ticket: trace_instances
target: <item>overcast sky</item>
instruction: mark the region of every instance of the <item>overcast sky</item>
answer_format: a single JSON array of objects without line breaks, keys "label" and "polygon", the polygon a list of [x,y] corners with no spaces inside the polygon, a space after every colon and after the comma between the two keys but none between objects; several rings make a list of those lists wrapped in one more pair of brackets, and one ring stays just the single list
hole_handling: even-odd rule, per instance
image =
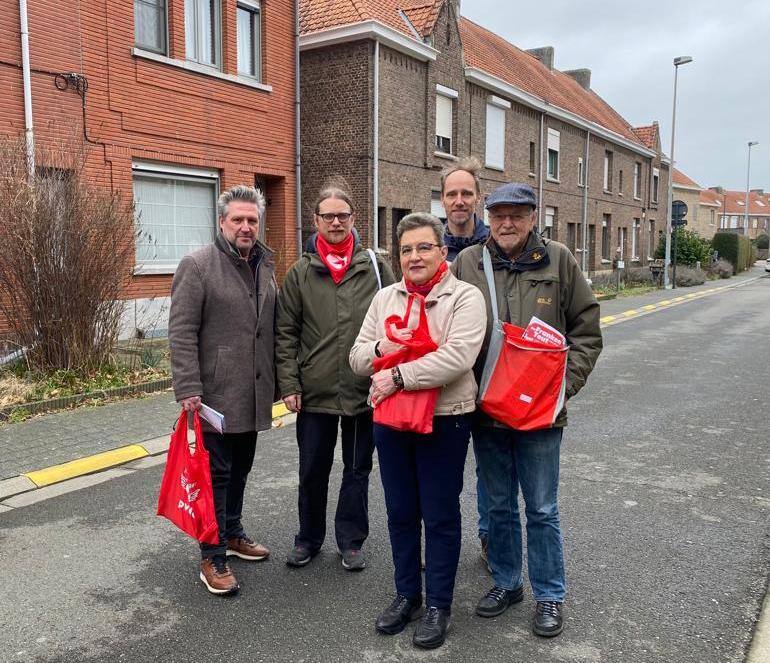
[{"label": "overcast sky", "polygon": [[673,58],[680,55],[691,55],[695,61],[679,68],[675,156],[677,167],[704,187],[720,185],[745,191],[748,140],[761,142],[751,150],[751,188],[770,190],[770,2],[766,0],[650,0],[644,3],[601,0],[542,0],[535,2],[488,0],[462,0],[462,14],[524,49],[545,46],[555,47],[555,68],[562,70],[585,68],[592,70],[592,88],[634,126],[647,125],[656,119],[660,122],[663,151],[670,153],[674,69]]}]

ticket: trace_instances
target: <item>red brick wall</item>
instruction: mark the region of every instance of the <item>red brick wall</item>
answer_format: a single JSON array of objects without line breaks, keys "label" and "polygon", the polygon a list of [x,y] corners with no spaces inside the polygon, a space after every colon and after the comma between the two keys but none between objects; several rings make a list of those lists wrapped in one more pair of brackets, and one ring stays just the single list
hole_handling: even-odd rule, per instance
[{"label": "red brick wall", "polygon": [[[52,3],[47,0],[29,0],[30,62],[34,69],[83,73],[88,80],[86,127],[89,139],[93,141],[88,158],[88,171],[95,182],[119,191],[130,201],[132,194],[132,159],[153,160],[173,164],[218,169],[221,190],[238,183],[254,184],[256,176],[268,181],[267,241],[278,253],[280,275],[296,257],[295,230],[294,117],[294,0],[271,0],[263,5],[263,82],[273,88],[268,92],[131,55],[134,39],[133,0]],[[18,2],[4,2],[0,8],[0,68],[0,86],[4,92],[0,110],[0,135],[17,135],[24,132],[24,118]],[[46,146],[57,140],[83,134],[81,99],[73,90],[57,91],[52,75],[33,72],[32,87],[36,144]],[[235,0],[222,0],[223,72],[235,75],[237,68]],[[184,0],[169,0],[169,58],[185,58]],[[172,275],[135,277],[126,292],[127,297],[166,296],[169,292]]]}]

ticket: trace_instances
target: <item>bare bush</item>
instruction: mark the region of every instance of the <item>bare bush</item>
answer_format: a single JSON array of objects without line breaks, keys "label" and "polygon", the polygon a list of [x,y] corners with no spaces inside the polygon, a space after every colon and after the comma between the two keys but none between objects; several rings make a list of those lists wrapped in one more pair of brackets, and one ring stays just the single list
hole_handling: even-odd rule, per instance
[{"label": "bare bush", "polygon": [[676,287],[689,287],[705,283],[706,275],[703,269],[683,266],[677,266],[676,271]]},{"label": "bare bush", "polygon": [[733,267],[731,263],[726,260],[720,258],[708,267],[708,274],[722,279],[727,279],[733,276]]},{"label": "bare bush", "polygon": [[27,361],[33,370],[46,371],[65,369],[87,372],[108,362],[117,337],[123,305],[119,298],[127,283],[133,261],[134,237],[132,208],[116,194],[99,188],[89,182],[85,172],[86,153],[81,147],[65,144],[38,153],[36,161],[41,165],[33,178],[29,179],[23,142],[19,140],[0,140],[0,313],[8,322],[14,343],[27,348]]}]

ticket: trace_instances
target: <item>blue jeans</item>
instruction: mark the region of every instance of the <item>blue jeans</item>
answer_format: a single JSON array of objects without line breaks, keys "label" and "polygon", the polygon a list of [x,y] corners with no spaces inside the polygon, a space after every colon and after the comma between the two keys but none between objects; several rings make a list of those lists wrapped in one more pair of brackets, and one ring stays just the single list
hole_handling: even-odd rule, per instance
[{"label": "blue jeans", "polygon": [[378,424],[374,424],[374,435],[386,504],[394,570],[396,593],[412,598],[422,594],[422,580],[420,552],[422,523],[425,527],[425,585],[426,605],[447,609],[451,608],[461,545],[461,530],[460,495],[463,483],[463,473],[470,436],[469,415],[434,417],[434,431],[428,435],[397,431]]},{"label": "blue jeans", "polygon": [[477,500],[478,522],[478,535],[480,539],[488,539],[488,501],[487,494],[482,481],[479,467],[478,454],[476,450],[476,445],[474,440],[473,448],[476,461],[476,486]]},{"label": "blue jeans", "polygon": [[562,537],[557,503],[560,447],[563,429],[554,428],[528,432],[497,428],[477,426],[472,433],[481,477],[487,492],[489,521],[488,560],[495,585],[510,590],[523,586],[522,563],[522,535],[518,504],[518,491],[520,487],[524,499],[527,531],[528,574],[535,601],[563,601],[566,587],[564,570]]}]

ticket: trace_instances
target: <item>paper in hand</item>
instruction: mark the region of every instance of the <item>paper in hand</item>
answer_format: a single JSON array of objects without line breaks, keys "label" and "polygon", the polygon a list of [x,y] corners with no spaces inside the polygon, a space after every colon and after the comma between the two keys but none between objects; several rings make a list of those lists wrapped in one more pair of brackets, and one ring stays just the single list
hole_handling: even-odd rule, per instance
[{"label": "paper in hand", "polygon": [[204,404],[201,404],[200,416],[206,420],[218,433],[225,433],[225,418],[223,414]]}]

